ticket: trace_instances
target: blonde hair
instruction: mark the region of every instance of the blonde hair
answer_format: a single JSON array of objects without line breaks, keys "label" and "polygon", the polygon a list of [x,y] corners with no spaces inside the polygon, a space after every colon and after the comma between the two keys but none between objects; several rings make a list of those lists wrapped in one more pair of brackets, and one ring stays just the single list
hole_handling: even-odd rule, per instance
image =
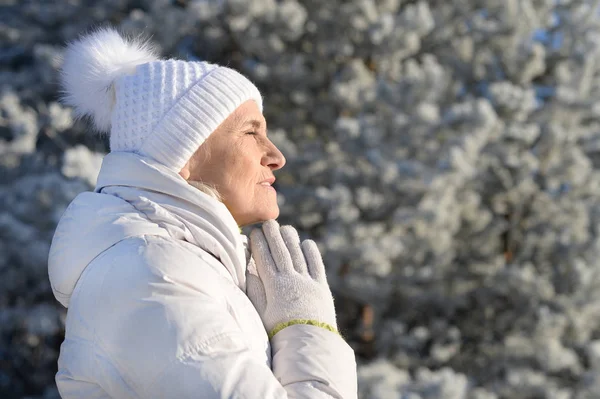
[{"label": "blonde hair", "polygon": [[[188,184],[194,187],[200,191],[216,199],[221,202],[223,202],[223,198],[214,185],[210,185],[201,181],[187,180]],[[210,147],[208,141],[205,141],[196,151],[192,156],[192,160],[198,157],[202,154],[204,156],[204,160],[207,161],[210,159],[211,155]],[[200,152],[203,151],[203,154]]]},{"label": "blonde hair", "polygon": [[221,202],[223,202],[223,199],[221,195],[215,187],[213,186],[200,181],[192,181],[188,180],[188,184],[189,184],[197,189],[202,192],[216,199]]}]

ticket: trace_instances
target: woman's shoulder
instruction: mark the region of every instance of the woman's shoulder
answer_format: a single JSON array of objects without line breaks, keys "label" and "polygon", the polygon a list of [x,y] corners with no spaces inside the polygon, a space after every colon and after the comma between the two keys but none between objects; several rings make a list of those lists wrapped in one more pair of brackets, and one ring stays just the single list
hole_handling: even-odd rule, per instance
[{"label": "woman's shoulder", "polygon": [[[208,296],[219,298],[223,290],[218,288],[224,284],[232,284],[224,266],[211,254],[187,242],[159,235],[146,235],[137,237],[130,237],[118,243],[105,252],[96,261],[91,263],[89,267],[98,268],[105,286],[101,288],[104,292],[118,294],[115,288],[119,286],[115,281],[126,282],[121,295],[141,295],[140,289],[145,290],[152,290],[155,283],[161,282],[164,289],[173,288],[183,285],[193,290],[197,295]],[[96,277],[93,281],[100,281]]]},{"label": "woman's shoulder", "polygon": [[190,307],[196,312],[214,313],[215,309],[227,310],[228,302],[223,289],[227,281],[214,269],[206,255],[196,254],[181,245],[175,240],[158,236],[140,236],[125,239],[116,244],[90,263],[77,285],[72,297],[67,318],[67,325],[74,321],[76,325],[85,324],[99,337],[110,340],[110,336],[122,327],[131,328],[132,321],[143,319],[148,312],[156,314],[155,319],[158,323],[161,317],[173,318],[172,314],[188,313]]},{"label": "woman's shoulder", "polygon": [[223,297],[223,284],[227,284],[212,264],[208,254],[194,253],[174,240],[166,237],[148,235],[127,238],[117,243],[94,259],[86,268],[77,283],[69,304],[69,314],[79,314],[81,318],[87,319],[87,315],[93,315],[94,319],[89,321],[93,325],[115,324],[116,320],[138,310],[138,304],[146,301],[147,305],[157,305],[151,298],[160,295],[172,298],[175,302],[181,300],[181,292],[185,290],[189,299],[194,297],[199,301],[224,305],[227,299]]},{"label": "woman's shoulder", "polygon": [[[234,318],[230,316],[222,284],[228,284],[213,268],[206,254],[196,253],[172,238],[148,235],[128,238],[119,242],[106,251],[89,265],[73,296],[67,317],[67,329],[66,340],[75,344],[71,353],[80,352],[83,345],[98,353],[103,353],[100,357],[118,369],[119,375],[126,379],[137,376],[150,383],[177,356],[199,351],[203,353],[220,348],[214,344],[216,337],[229,337],[238,350],[246,348],[247,344]],[[68,362],[69,357],[65,351],[63,368],[78,367],[75,361]]]}]

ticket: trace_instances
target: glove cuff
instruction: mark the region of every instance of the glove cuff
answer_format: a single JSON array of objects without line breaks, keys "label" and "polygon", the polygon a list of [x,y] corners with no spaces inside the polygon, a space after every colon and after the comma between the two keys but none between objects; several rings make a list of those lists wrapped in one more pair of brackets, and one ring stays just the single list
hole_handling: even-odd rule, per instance
[{"label": "glove cuff", "polygon": [[268,336],[269,340],[272,339],[275,334],[287,327],[298,324],[311,325],[319,327],[324,328],[341,336],[336,328],[327,323],[315,320],[305,319],[295,319],[289,321],[277,324],[269,333]]}]

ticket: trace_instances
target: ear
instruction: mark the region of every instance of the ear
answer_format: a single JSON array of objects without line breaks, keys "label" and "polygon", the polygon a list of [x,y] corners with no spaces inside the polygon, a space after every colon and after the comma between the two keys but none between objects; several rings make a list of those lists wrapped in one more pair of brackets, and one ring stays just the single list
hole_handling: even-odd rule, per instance
[{"label": "ear", "polygon": [[187,180],[189,179],[191,174],[190,169],[190,162],[188,161],[184,166],[179,173],[179,175],[183,177],[186,181]]}]

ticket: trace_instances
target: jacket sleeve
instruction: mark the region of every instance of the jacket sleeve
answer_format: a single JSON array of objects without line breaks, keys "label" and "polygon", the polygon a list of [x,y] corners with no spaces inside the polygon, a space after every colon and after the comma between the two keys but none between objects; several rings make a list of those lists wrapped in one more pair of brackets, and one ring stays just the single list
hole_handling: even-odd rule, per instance
[{"label": "jacket sleeve", "polygon": [[[118,381],[111,377],[103,380],[103,388],[113,397],[123,397],[123,383],[132,397],[155,398],[190,398],[223,399],[227,398],[266,399],[304,398],[325,399],[337,398],[352,399],[357,398],[356,369],[353,351],[339,335],[315,326],[293,325],[281,331],[271,340],[272,370],[266,362],[264,354],[249,346],[242,331],[231,313],[215,279],[210,273],[210,266],[203,268],[195,254],[181,254],[181,248],[176,252],[150,245],[141,254],[139,249],[124,252],[139,254],[135,256],[115,257],[111,269],[98,278],[104,283],[98,288],[100,292],[110,292],[101,303],[102,312],[96,312],[96,335],[99,344],[120,375]],[[176,258],[178,267],[164,266],[173,263]]]},{"label": "jacket sleeve", "polygon": [[[296,398],[327,399],[336,398],[353,399],[357,397],[356,379],[354,357],[349,349],[340,337],[327,337],[328,334],[336,335],[326,330],[320,332],[318,327],[309,326],[305,328],[288,327],[274,338],[274,364],[273,371],[263,362],[258,361],[251,351],[239,344],[241,340],[233,334],[220,337],[212,345],[211,354],[198,352],[173,362],[153,384],[146,397],[151,398],[198,398],[215,399],[220,398],[275,399]],[[326,342],[332,346],[326,347]]]},{"label": "jacket sleeve", "polygon": [[275,335],[271,341],[273,357],[273,372],[278,382],[284,386],[288,394],[287,398],[357,398],[357,379],[354,352],[344,340],[337,334],[319,327],[307,325],[293,325],[282,330]]}]

